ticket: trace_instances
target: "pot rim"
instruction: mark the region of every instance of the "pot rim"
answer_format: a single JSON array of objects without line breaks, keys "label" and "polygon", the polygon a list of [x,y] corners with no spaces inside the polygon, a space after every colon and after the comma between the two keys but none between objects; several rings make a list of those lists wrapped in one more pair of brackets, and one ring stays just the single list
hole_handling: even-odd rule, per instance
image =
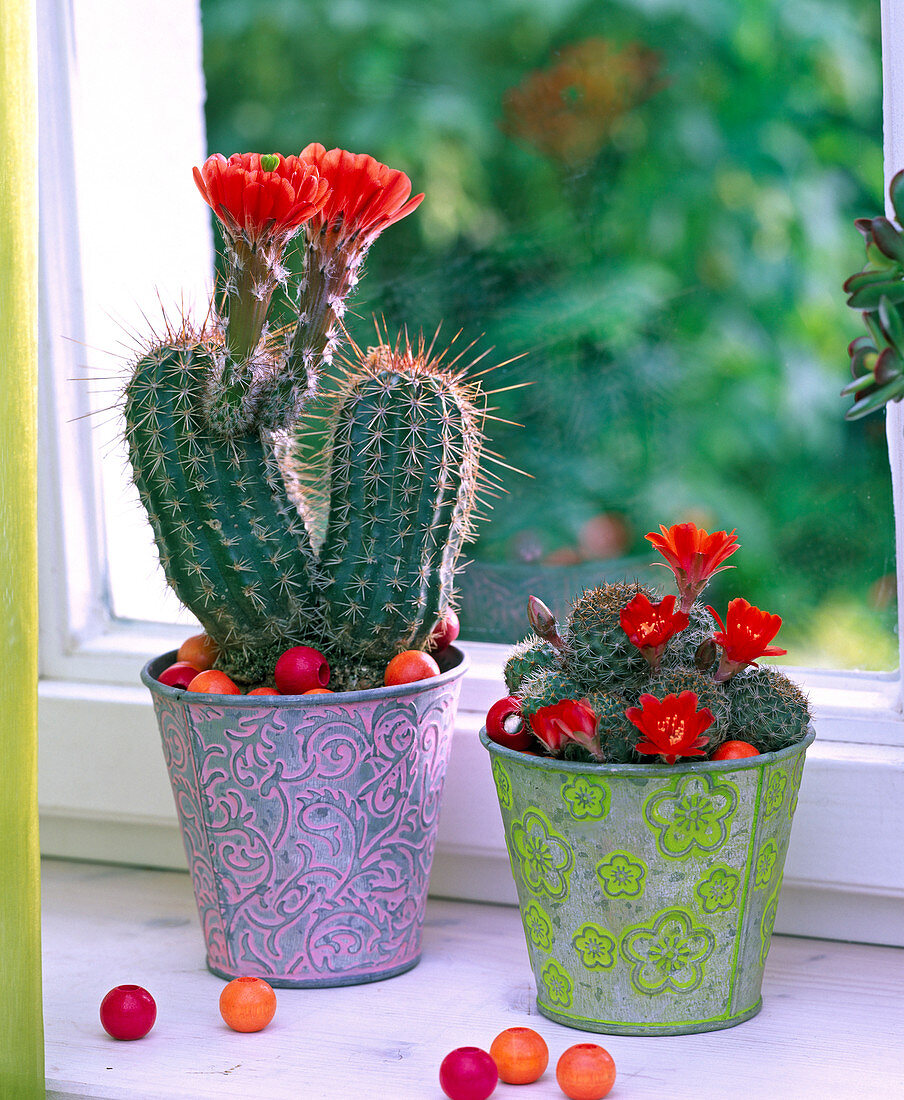
[{"label": "pot rim", "polygon": [[748,770],[783,761],[807,749],[814,741],[816,734],[811,722],[804,737],[800,740],[782,749],[749,757],[723,760],[679,761],[673,765],[655,764],[640,764],[594,763],[535,756],[493,742],[487,735],[485,726],[481,728],[479,735],[481,742],[490,755],[513,761],[517,760],[523,766],[550,771],[592,775],[623,776],[629,778],[668,777],[676,774],[713,773],[742,770]]},{"label": "pot rim", "polygon": [[378,687],[354,691],[312,695],[287,695],[275,693],[271,695],[225,695],[213,693],[194,692],[160,683],[151,673],[151,668],[166,659],[168,665],[175,662],[178,651],[172,650],[149,659],[140,671],[141,680],[152,693],[173,701],[195,704],[213,705],[225,709],[247,709],[251,707],[320,707],[412,696],[447,685],[464,675],[470,665],[470,655],[452,644],[445,652],[458,658],[457,662],[438,676],[405,684]]}]

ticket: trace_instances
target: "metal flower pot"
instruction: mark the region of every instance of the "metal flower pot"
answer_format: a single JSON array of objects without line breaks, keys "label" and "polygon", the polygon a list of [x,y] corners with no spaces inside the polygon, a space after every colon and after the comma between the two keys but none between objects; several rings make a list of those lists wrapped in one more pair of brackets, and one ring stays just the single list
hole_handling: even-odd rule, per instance
[{"label": "metal flower pot", "polygon": [[417,964],[443,784],[462,675],[469,661],[452,646],[445,653],[440,677],[405,685],[326,695],[255,697],[192,693],[160,684],[155,676],[176,659],[173,652],[149,661],[141,677],[152,694],[206,944],[208,968],[220,977],[260,976],[276,987],[335,986],[373,981],[400,974]]},{"label": "metal flower pot", "polygon": [[597,765],[566,762],[524,754],[492,743],[483,731],[480,739],[489,751],[541,1014],[558,1022],[586,1031],[636,1035],[676,1035],[729,1028],[755,1015],[761,1007],[761,989],[805,754],[815,734],[784,750],[741,760],[660,765]]}]

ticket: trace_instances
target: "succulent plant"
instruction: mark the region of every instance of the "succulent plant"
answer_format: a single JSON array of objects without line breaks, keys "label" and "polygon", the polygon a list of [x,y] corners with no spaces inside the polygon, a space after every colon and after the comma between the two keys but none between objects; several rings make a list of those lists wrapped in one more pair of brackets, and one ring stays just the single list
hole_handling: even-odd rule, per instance
[{"label": "succulent plant", "polygon": [[573,603],[563,637],[562,663],[571,676],[587,691],[628,684],[646,674],[648,666],[638,648],[630,642],[620,622],[621,610],[638,594],[652,596],[651,590],[639,584],[627,582],[615,582],[584,591]]},{"label": "succulent plant", "polygon": [[521,714],[527,721],[540,709],[551,706],[563,700],[579,699],[584,693],[581,687],[559,663],[538,667],[522,681],[516,694],[521,699]]},{"label": "succulent plant", "polygon": [[530,634],[524,639],[515,645],[511,651],[504,667],[504,678],[510,695],[517,694],[525,679],[537,670],[554,666],[556,662],[556,652],[550,644],[534,634]]},{"label": "succulent plant", "polygon": [[[849,307],[861,311],[868,334],[858,337],[848,347],[852,379],[842,391],[842,395],[854,397],[854,403],[845,415],[848,420],[858,419],[904,396],[904,257],[904,235],[900,228],[883,216],[859,219],[854,223],[865,239],[867,262],[861,271],[848,278],[844,285]],[[904,172],[898,172],[889,185],[889,195],[899,227],[904,221]]]},{"label": "succulent plant", "polygon": [[[417,207],[407,176],[364,156],[314,145],[296,157],[250,154],[210,158],[195,175],[199,189],[220,220],[226,246],[226,274],[221,296],[203,325],[171,327],[140,355],[125,389],[126,439],[136,487],[149,517],[167,581],[219,647],[217,666],[241,684],[266,679],[281,651],[301,643],[329,652],[336,686],[350,688],[380,683],[386,662],[400,650],[422,648],[436,622],[454,600],[453,583],[462,546],[472,537],[474,506],[478,495],[486,405],[480,384],[422,339],[389,341],[378,328],[378,346],[336,357],[346,299],[357,282],[367,250],[382,230]],[[275,292],[295,293],[299,316],[295,326],[271,331],[266,318]],[[301,234],[306,265],[297,287],[289,287],[282,261],[287,244]]]},{"label": "succulent plant", "polygon": [[767,667],[751,667],[730,680],[725,687],[730,708],[729,737],[754,742],[763,752],[776,751],[800,739],[806,731],[810,718],[807,700],[803,692],[778,669]]},{"label": "succulent plant", "polygon": [[734,532],[706,533],[688,522],[646,536],[664,556],[675,577],[684,610],[676,610],[676,598],[630,582],[609,583],[583,592],[574,602],[561,634],[552,614],[536,596],[528,601],[528,621],[545,636],[530,635],[514,648],[505,669],[510,695],[520,700],[521,716],[536,736],[538,749],[565,759],[611,763],[634,763],[654,758],[670,765],[680,758],[710,756],[726,739],[746,740],[756,754],[793,744],[805,735],[809,721],[808,703],[798,688],[779,670],[754,664],[760,658],[786,652],[771,644],[782,620],[737,597],[729,602],[724,623],[716,611],[696,602],[708,582],[737,548]]},{"label": "succulent plant", "polygon": [[627,701],[623,696],[610,692],[598,691],[587,696],[587,702],[597,717],[598,723],[598,732],[603,759],[611,763],[628,763],[639,760],[634,749],[636,741],[636,730],[626,717]]},{"label": "succulent plant", "polygon": [[686,691],[694,692],[699,707],[709,709],[714,720],[705,733],[709,739],[708,748],[710,752],[729,736],[731,708],[726,689],[714,680],[711,674],[697,669],[692,665],[663,667],[643,685],[643,690],[629,700],[633,705],[637,705],[640,694],[651,694],[661,699],[670,694],[679,695]]}]

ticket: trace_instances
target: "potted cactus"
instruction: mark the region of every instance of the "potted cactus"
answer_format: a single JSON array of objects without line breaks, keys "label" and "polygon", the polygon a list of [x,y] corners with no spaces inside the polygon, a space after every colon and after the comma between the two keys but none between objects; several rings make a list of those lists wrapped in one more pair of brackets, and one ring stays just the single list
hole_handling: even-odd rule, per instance
[{"label": "potted cactus", "polygon": [[490,755],[541,1013],[562,1023],[590,1031],[630,1034],[675,1034],[728,1028],[754,1015],[761,1006],[760,990],[806,749],[813,739],[806,697],[783,673],[755,661],[786,652],[771,645],[782,621],[739,598],[730,601],[725,619],[698,599],[709,580],[738,548],[734,532],[707,533],[686,522],[647,536],[675,574],[678,598],[636,583],[611,583],[586,591],[573,603],[562,626],[540,600],[530,597],[527,614],[534,632],[513,649],[504,670],[509,695],[491,707],[481,738]]},{"label": "potted cactus", "polygon": [[[486,398],[461,361],[407,336],[391,342],[379,328],[376,347],[338,352],[347,299],[358,280],[367,251],[383,230],[418,207],[408,177],[364,155],[311,144],[298,155],[213,155],[194,174],[199,191],[219,220],[225,244],[224,282],[203,324],[172,326],[140,355],[125,389],[128,454],[168,583],[204,627],[203,645],[150,660],[142,675],[153,696],[206,940],[208,967],[224,977],[255,975],[281,986],[335,985],[374,980],[402,972],[416,963],[447,754],[465,657],[454,645],[453,579],[462,545],[470,539],[479,482]],[[297,321],[283,329],[267,323],[276,296],[287,293],[297,305]],[[293,240],[304,247],[303,274],[293,287],[283,260]]]}]

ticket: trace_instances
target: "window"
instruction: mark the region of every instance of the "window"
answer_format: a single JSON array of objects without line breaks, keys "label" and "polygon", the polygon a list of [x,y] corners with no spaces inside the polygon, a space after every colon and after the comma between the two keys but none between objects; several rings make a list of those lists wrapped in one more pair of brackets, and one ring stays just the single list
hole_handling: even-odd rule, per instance
[{"label": "window", "polygon": [[[166,35],[106,0],[73,0],[75,58],[67,25],[51,12],[42,20],[44,97],[42,162],[56,167],[43,177],[43,362],[44,466],[42,472],[42,663],[42,801],[45,850],[62,854],[182,864],[156,733],[136,674],[144,657],[170,647],[186,628],[143,621],[152,574],[116,574],[139,556],[136,544],[114,545],[123,528],[115,511],[112,474],[101,472],[88,422],[71,420],[87,411],[86,388],[63,380],[82,374],[83,354],[63,336],[109,348],[118,337],[96,319],[103,308],[134,321],[133,307],[153,302],[153,286],[171,275],[179,284],[160,288],[164,301],[185,286],[203,294],[210,254],[207,220],[195,197],[178,183],[201,157],[198,11],[172,0],[165,18],[154,12]],[[896,674],[823,672],[805,674],[816,700],[820,739],[811,753],[788,877],[785,928],[890,942],[904,933],[893,912],[904,888],[887,845],[888,815],[902,812],[893,792],[904,760]],[[470,646],[474,668],[467,685],[447,789],[434,888],[441,892],[500,900],[501,831],[482,752],[474,734],[487,707],[499,693],[500,646],[480,641]],[[493,220],[460,206],[468,193],[455,178],[457,147],[438,144],[424,173],[426,190],[435,185],[441,198],[427,230],[433,254],[409,272],[399,270],[398,254],[417,255],[412,228],[401,225],[395,253],[381,240],[367,278],[387,294],[387,313],[403,317],[401,295],[415,290],[435,309],[438,253],[467,271],[475,262],[496,262],[495,279],[516,285],[525,258],[487,256]],[[235,5],[209,3],[204,17],[227,21],[253,41],[267,41],[268,19],[314,18],[318,5],[260,7],[262,23],[241,23]],[[362,81],[367,97],[380,105],[392,35],[367,69],[338,67],[337,81]],[[269,139],[274,124],[239,102],[220,134],[238,148],[254,127]],[[509,355],[526,349],[511,344],[530,299],[503,302],[493,320]],[[366,4],[330,4],[331,30],[367,37]],[[467,128],[461,101],[425,96],[412,73],[412,101]],[[584,519],[559,516],[557,531],[576,534],[599,506],[585,478],[573,477],[587,508]],[[637,325],[626,336],[635,368],[637,332],[661,358],[668,342]],[[847,75],[863,96],[875,95],[865,57]],[[442,223],[444,213],[474,227],[475,239],[459,242]],[[288,80],[275,57],[244,79]],[[119,180],[109,202],[99,203],[92,175],[102,169],[107,181]],[[900,410],[893,410],[888,419],[894,469],[899,462]],[[853,929],[850,913],[868,896],[872,923]],[[546,171],[513,143],[511,157],[518,169]],[[567,305],[590,277],[552,287]],[[519,49],[534,58],[534,72],[555,63],[530,42]],[[678,306],[669,305],[656,314],[655,331],[667,330]],[[626,29],[650,6],[622,5]],[[389,116],[365,120],[390,135],[399,121]],[[500,71],[499,95],[525,77]],[[535,339],[542,348],[552,341],[533,316]],[[875,560],[882,562],[892,554],[881,534]],[[146,179],[136,178],[135,162],[153,165]],[[66,210],[74,178],[79,210]],[[471,169],[480,170],[480,149],[469,150]],[[803,25],[796,30],[807,49],[814,39]],[[735,352],[744,344],[744,325],[732,337]],[[843,313],[839,291],[825,307]],[[757,524],[737,518],[743,536]],[[841,405],[830,413],[840,433]],[[878,166],[859,170],[878,181]],[[543,557],[568,547],[549,544]],[[336,121],[323,114],[325,133]],[[294,105],[287,122],[299,125]],[[323,112],[325,98],[308,105]],[[486,563],[500,550],[489,545]]]}]

